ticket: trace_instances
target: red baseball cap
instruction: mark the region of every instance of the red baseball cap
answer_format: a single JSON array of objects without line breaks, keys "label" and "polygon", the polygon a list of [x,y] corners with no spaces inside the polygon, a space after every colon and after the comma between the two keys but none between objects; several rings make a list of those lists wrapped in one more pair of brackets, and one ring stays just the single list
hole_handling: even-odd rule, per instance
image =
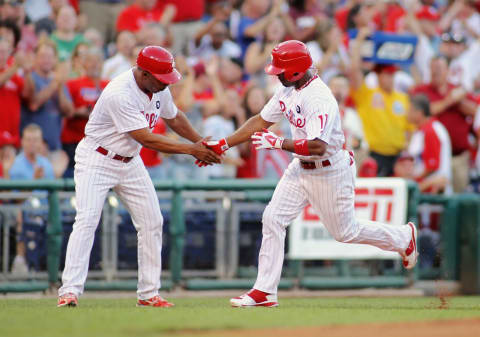
[{"label": "red baseball cap", "polygon": [[436,21],[440,19],[440,16],[435,8],[431,6],[423,6],[416,12],[415,16],[416,14],[417,19],[421,20]]}]

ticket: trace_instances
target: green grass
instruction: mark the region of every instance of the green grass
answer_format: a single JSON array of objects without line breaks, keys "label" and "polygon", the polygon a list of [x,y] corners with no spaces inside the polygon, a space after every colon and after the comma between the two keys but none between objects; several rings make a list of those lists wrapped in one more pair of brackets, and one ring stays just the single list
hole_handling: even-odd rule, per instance
[{"label": "green grass", "polygon": [[[439,309],[440,299],[427,297],[415,298],[282,298],[278,308],[260,308],[236,309],[228,307],[228,298],[209,298],[173,299],[176,307],[168,309],[148,308],[135,308],[135,299],[81,299],[79,308],[55,308],[56,299],[0,299],[0,337],[55,337],[60,336],[76,337],[113,336],[128,337],[135,336],[150,337],[171,336],[173,331],[182,330],[238,329],[255,328],[306,326],[316,326],[330,324],[351,324],[377,322],[402,322],[407,321],[452,319],[480,317],[480,297],[460,297],[448,298],[449,309]],[[176,333],[175,336],[188,336],[189,334]]]}]

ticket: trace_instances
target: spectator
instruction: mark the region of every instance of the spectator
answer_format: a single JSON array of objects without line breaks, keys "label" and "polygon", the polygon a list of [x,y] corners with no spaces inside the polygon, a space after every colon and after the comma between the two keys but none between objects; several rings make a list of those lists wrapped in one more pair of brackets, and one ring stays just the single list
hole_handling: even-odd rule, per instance
[{"label": "spectator", "polygon": [[450,6],[447,11],[442,17],[440,24],[443,31],[447,30],[451,30],[454,35],[464,36],[468,40],[469,44],[480,37],[480,16],[475,7],[475,0],[462,0],[460,1],[452,1]]},{"label": "spectator", "polygon": [[[237,178],[258,178],[259,176],[257,169],[258,164],[257,159],[257,151],[250,141],[241,144],[238,148],[240,153],[240,156],[244,163],[237,170]],[[245,112],[245,118],[246,120],[260,113],[267,101],[267,97],[263,88],[256,86],[251,86],[246,92],[243,99],[242,106]]]},{"label": "spectator", "polygon": [[20,41],[16,45],[18,49],[24,52],[31,52],[35,48],[37,41],[37,37],[35,34],[35,30],[33,24],[26,23],[25,16],[26,16],[23,1],[14,0],[4,1],[0,5],[0,20],[5,20],[14,22],[19,29],[21,33],[21,37]]},{"label": "spectator", "polygon": [[98,48],[102,50],[103,52],[105,49],[105,44],[103,36],[101,35],[99,31],[94,28],[88,28],[83,32],[84,39],[88,44],[89,46]]},{"label": "spectator", "polygon": [[436,9],[434,7],[425,5],[416,7],[412,5],[407,12],[406,19],[407,26],[409,31],[417,36],[418,42],[415,50],[414,63],[414,67],[412,70],[412,75],[414,76],[416,84],[427,83],[430,81],[430,61],[438,52],[440,44],[440,38],[438,34],[438,23],[440,16]]},{"label": "spectator", "polygon": [[125,0],[80,0],[79,6],[81,13],[84,13],[88,19],[88,26],[96,29],[101,35],[107,43],[111,42],[116,35],[115,26],[119,13],[124,7]]},{"label": "spectator", "polygon": [[230,59],[226,58],[221,58],[219,61],[218,75],[221,82],[222,87],[227,90],[230,89],[236,90],[238,94],[243,95],[248,82],[244,80],[243,75],[243,65],[241,60],[233,58]]},{"label": "spectator", "polygon": [[40,154],[43,147],[43,137],[41,128],[35,124],[28,124],[23,130],[21,143],[22,151],[17,155],[13,164],[9,171],[10,179],[39,179],[43,178],[50,179],[54,179],[54,173],[53,168],[49,160]]},{"label": "spectator", "polygon": [[269,78],[265,76],[264,68],[271,59],[271,53],[274,47],[284,40],[286,34],[286,30],[282,20],[280,17],[273,17],[265,27],[265,30],[261,39],[252,43],[248,46],[244,61],[245,61],[245,70],[261,87],[266,87],[266,80]]},{"label": "spectator", "polygon": [[269,12],[269,8],[271,1],[269,0],[245,0],[242,4],[240,9],[241,17],[237,29],[233,29],[237,32],[236,41],[242,51],[242,59],[245,54],[248,47],[261,33],[265,31],[265,28],[271,20],[280,14],[281,9],[277,1],[274,6],[272,6]]},{"label": "spectator", "polygon": [[48,37],[55,31],[57,18],[61,8],[68,5],[68,0],[48,0],[49,4],[50,10],[49,14],[45,17],[42,18],[35,22],[35,31],[39,38],[39,39],[43,37]]},{"label": "spectator", "polygon": [[81,77],[85,75],[84,62],[85,56],[88,52],[89,46],[86,42],[82,42],[78,44],[77,44],[73,51],[70,62],[69,63],[71,64],[71,68],[69,76],[71,78],[76,78]]},{"label": "spectator", "polygon": [[174,54],[187,52],[186,51],[189,41],[193,39],[197,31],[200,30],[203,25],[201,20],[205,11],[205,0],[165,0],[161,1],[157,1],[157,8],[166,13],[170,12],[174,14],[171,27],[170,25],[172,34],[174,38],[171,44],[171,49]]},{"label": "spectator", "polygon": [[17,46],[20,41],[21,37],[21,32],[19,28],[14,21],[8,19],[6,20],[1,20],[0,23],[0,38],[7,41],[10,46],[10,48],[12,52],[16,50]]},{"label": "spectator", "polygon": [[62,118],[64,115],[68,116],[73,113],[73,109],[65,83],[67,79],[69,70],[68,64],[57,64],[57,54],[55,44],[49,40],[45,40],[38,45],[35,52],[35,57],[34,68],[28,79],[31,83],[33,90],[32,97],[28,105],[23,108],[21,121],[22,127],[34,123],[40,127],[49,151],[56,151],[61,149],[60,136],[61,132]]},{"label": "spectator", "polygon": [[155,8],[156,4],[156,0],[135,0],[132,5],[129,6],[122,10],[118,16],[116,27],[117,33],[126,30],[136,33],[140,31],[143,26],[150,22],[159,23],[164,26],[168,26],[173,18],[176,11],[175,6],[168,5],[162,10]]},{"label": "spectator", "polygon": [[417,130],[412,136],[408,149],[408,153],[414,158],[413,177],[419,184],[420,191],[424,193],[434,193],[432,194],[444,193],[448,194],[452,192],[451,180],[452,176],[451,169],[451,147],[450,138],[446,129],[440,122],[431,117],[429,99],[425,96],[420,94],[415,96],[411,99],[411,106],[407,114],[408,121],[416,126]]},{"label": "spectator", "polygon": [[346,72],[349,63],[348,52],[343,42],[343,37],[340,29],[330,22],[325,22],[317,25],[315,40],[311,41],[306,44],[312,57],[315,66],[318,70],[320,76],[325,83],[329,82],[331,78],[338,74]]},{"label": "spectator", "polygon": [[52,33],[51,38],[55,43],[57,47],[58,57],[61,62],[68,60],[71,56],[76,46],[80,43],[84,41],[83,35],[75,31],[77,23],[77,15],[73,7],[69,6],[65,6],[60,9],[57,17],[56,24],[56,30]]},{"label": "spectator", "polygon": [[362,30],[360,29],[368,28],[372,30],[376,29],[378,25],[373,19],[376,9],[373,1],[366,1],[365,3],[361,2],[354,5],[348,10],[348,13],[346,25],[346,31],[353,29]]},{"label": "spectator", "polygon": [[460,87],[448,83],[448,65],[445,57],[434,57],[431,62],[431,82],[427,84],[419,86],[413,89],[413,94],[423,94],[427,96],[431,103],[430,109],[432,114],[444,125],[448,132],[451,140],[452,148],[452,152],[453,186],[454,192],[463,192],[468,184],[469,176],[469,135],[471,128],[471,122],[469,121],[475,113],[477,108],[477,104],[471,96],[467,94],[466,90]]},{"label": "spectator", "polygon": [[127,70],[129,70],[132,66],[130,59],[131,52],[134,47],[136,43],[135,37],[132,32],[127,31],[123,31],[118,34],[116,41],[116,49],[117,51],[115,55],[105,61],[103,66],[102,73],[102,78],[108,79],[110,80]]},{"label": "spectator", "polygon": [[10,43],[3,39],[0,39],[0,117],[1,123],[0,128],[0,132],[7,131],[16,141],[16,145],[19,146],[20,118],[20,109],[22,100],[27,101],[31,96],[31,86],[24,83],[24,78],[18,74],[20,68],[26,73],[30,72],[31,65],[29,61],[22,52],[17,53],[12,60],[12,65],[7,64],[12,52]]},{"label": "spectator", "polygon": [[362,122],[356,111],[351,107],[347,106],[347,101],[350,91],[350,87],[348,79],[343,75],[337,75],[328,82],[328,85],[337,101],[341,118],[342,126],[345,136],[345,148],[355,152],[356,161],[357,165],[361,165],[368,149],[367,143],[364,139],[364,136]]},{"label": "spectator", "polygon": [[289,0],[289,10],[288,14],[291,17],[296,28],[296,32],[295,39],[303,41],[308,41],[312,39],[315,33],[316,28],[319,22],[323,21],[327,18],[321,6],[321,2],[316,0]]},{"label": "spectator", "polygon": [[101,79],[101,73],[103,58],[103,54],[101,50],[91,47],[87,51],[83,61],[83,65],[85,70],[85,75],[79,78],[70,80],[66,84],[73,101],[74,109],[73,116],[65,119],[64,122],[61,137],[63,148],[69,158],[69,165],[64,177],[73,177],[74,155],[76,147],[80,141],[84,136],[84,130],[90,114],[101,92],[108,82]]},{"label": "spectator", "polygon": [[378,162],[378,176],[390,176],[393,172],[393,166],[400,152],[405,148],[407,132],[410,128],[406,119],[406,113],[409,107],[408,96],[394,90],[394,74],[397,69],[392,65],[377,65],[374,69],[378,77],[378,86],[373,88],[366,85],[361,67],[360,48],[366,36],[370,34],[369,28],[360,30],[354,44],[351,59],[350,77],[352,90],[351,94],[357,110],[362,121],[366,139],[369,145],[370,155]]},{"label": "spectator", "polygon": [[145,24],[141,29],[136,35],[137,43],[144,46],[147,45],[152,45],[165,46],[171,38],[169,35],[169,33],[163,25],[156,23],[150,22],[152,23]]},{"label": "spectator", "polygon": [[467,45],[466,40],[463,36],[450,33],[446,33],[441,36],[443,42],[441,46],[443,53],[449,59],[449,70],[448,81],[453,84],[461,86],[468,91],[473,91],[475,77],[480,73],[480,64],[478,61],[478,56],[480,52],[480,41],[473,42],[469,45]]},{"label": "spectator", "polygon": [[7,131],[2,131],[4,132],[0,132],[0,178],[7,179],[9,178],[9,171],[15,160],[16,154],[15,145],[16,147],[16,141],[11,134]]},{"label": "spectator", "polygon": [[241,58],[241,48],[235,43],[228,39],[228,28],[224,22],[224,17],[215,16],[198,31],[194,38],[190,43],[190,55],[195,63],[201,61],[205,63],[209,61],[213,54],[218,57],[235,58]]},{"label": "spectator", "polygon": [[[22,151],[16,157],[12,166],[9,171],[10,178],[19,180],[46,179],[54,179],[53,167],[47,158],[40,155],[41,150],[43,146],[42,132],[40,127],[35,124],[29,124],[23,129],[21,143]],[[26,260],[26,248],[23,240],[17,240],[16,253],[12,266],[12,273],[17,274],[26,274],[28,271]],[[23,232],[22,216],[20,212],[18,219],[16,231],[20,239]]]}]

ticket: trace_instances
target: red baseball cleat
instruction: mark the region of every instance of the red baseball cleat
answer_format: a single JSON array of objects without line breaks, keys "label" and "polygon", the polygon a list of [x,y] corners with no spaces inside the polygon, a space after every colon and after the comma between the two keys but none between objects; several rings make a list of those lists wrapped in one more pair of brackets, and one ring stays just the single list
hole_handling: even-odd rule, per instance
[{"label": "red baseball cleat", "polygon": [[257,306],[270,307],[274,307],[278,306],[277,298],[277,294],[271,294],[255,289],[253,289],[247,293],[235,298],[230,299],[230,303],[232,307],[252,307]]},{"label": "red baseball cleat", "polygon": [[78,301],[77,296],[72,293],[69,293],[59,296],[57,303],[57,307],[75,307],[78,305]]},{"label": "red baseball cleat", "polygon": [[402,256],[403,260],[403,266],[407,269],[412,269],[416,264],[418,259],[417,244],[417,230],[415,226],[412,222],[410,222],[406,225],[410,226],[412,233],[412,237],[408,246],[404,253],[399,254]]},{"label": "red baseball cleat", "polygon": [[161,297],[160,295],[157,295],[149,299],[143,300],[138,299],[136,306],[139,307],[163,307],[165,308],[174,306],[174,304],[169,302]]}]

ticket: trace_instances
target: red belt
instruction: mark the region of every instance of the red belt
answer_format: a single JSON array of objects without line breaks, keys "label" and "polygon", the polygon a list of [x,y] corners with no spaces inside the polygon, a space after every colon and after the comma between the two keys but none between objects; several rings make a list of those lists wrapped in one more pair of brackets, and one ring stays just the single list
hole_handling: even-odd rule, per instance
[{"label": "red belt", "polygon": [[[133,157],[126,157],[116,154],[115,154],[113,158],[114,160],[118,160],[123,162],[126,163],[130,162],[131,161]],[[108,150],[100,146],[98,147],[97,147],[96,151],[103,155],[107,156],[108,154]]]},{"label": "red belt", "polygon": [[324,160],[320,163],[306,161],[300,160],[300,164],[302,168],[307,170],[314,169],[322,167],[326,167],[331,166],[331,164],[329,160],[327,159],[325,160]]}]

